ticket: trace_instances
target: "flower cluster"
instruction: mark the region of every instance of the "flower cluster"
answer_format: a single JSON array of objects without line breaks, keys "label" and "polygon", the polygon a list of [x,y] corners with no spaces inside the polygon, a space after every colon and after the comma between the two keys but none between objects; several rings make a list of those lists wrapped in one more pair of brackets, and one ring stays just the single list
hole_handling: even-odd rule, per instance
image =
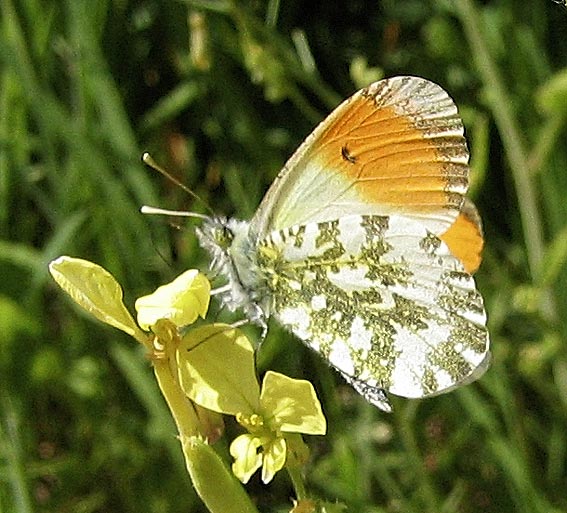
[{"label": "flower cluster", "polygon": [[231,442],[230,453],[234,457],[233,472],[244,483],[261,467],[262,480],[267,484],[283,466],[297,466],[305,459],[306,449],[299,434],[323,435],[326,431],[326,422],[312,385],[307,381],[293,379],[272,371],[266,372],[261,388],[256,377],[254,351],[251,343],[238,329],[226,324],[214,323],[188,329],[199,317],[205,318],[209,305],[210,285],[205,276],[195,270],[186,271],[170,283],[136,301],[137,324],[124,305],[121,286],[108,271],[88,261],[67,257],[61,257],[50,263],[49,269],[56,282],[82,307],[98,319],[131,335],[149,350],[158,382],[176,421],[190,472],[195,463],[187,459],[198,443],[187,441],[197,436],[206,442],[212,442],[222,435],[223,425],[219,414],[232,415],[248,431]]}]

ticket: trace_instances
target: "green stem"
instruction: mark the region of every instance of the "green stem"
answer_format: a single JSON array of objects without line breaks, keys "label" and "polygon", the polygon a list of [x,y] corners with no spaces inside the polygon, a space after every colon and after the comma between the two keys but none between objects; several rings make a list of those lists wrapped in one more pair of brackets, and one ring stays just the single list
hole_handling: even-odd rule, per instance
[{"label": "green stem", "polygon": [[[33,513],[33,508],[29,485],[26,473],[25,458],[23,454],[21,443],[22,431],[18,415],[4,387],[0,391],[0,400],[3,412],[2,422],[0,425],[0,447],[4,456],[6,473],[3,477],[3,481],[9,483],[12,488],[14,510],[23,513]],[[2,494],[7,497],[7,492]]]},{"label": "green stem", "polygon": [[172,374],[168,359],[159,359],[154,362],[154,371],[161,391],[167,403],[176,424],[179,434],[181,438],[185,437],[189,438],[200,434],[200,423],[192,404],[187,398],[173,374]]},{"label": "green stem", "polygon": [[307,498],[307,494],[304,481],[301,475],[300,468],[296,466],[286,466],[286,468],[296,495],[297,500],[304,500]]},{"label": "green stem", "polygon": [[[488,98],[510,165],[514,181],[522,223],[529,267],[531,275],[535,279],[540,275],[544,252],[543,229],[535,192],[536,190],[531,181],[528,155],[524,148],[520,129],[512,113],[511,102],[495,62],[486,44],[482,29],[482,22],[473,0],[457,0],[455,4],[475,61],[476,66],[484,83]],[[549,290],[544,292],[541,307],[542,312],[549,318],[555,317],[555,304]]]}]

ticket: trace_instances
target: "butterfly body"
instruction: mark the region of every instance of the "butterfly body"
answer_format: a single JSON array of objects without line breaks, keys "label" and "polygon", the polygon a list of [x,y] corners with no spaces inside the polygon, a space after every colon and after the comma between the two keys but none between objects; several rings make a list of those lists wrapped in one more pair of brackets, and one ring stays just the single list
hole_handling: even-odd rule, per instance
[{"label": "butterfly body", "polygon": [[468,184],[468,157],[462,124],[452,100],[439,86],[417,77],[398,77],[375,83],[344,102],[306,139],[278,176],[250,222],[211,219],[199,230],[200,244],[211,253],[214,269],[227,278],[228,284],[221,301],[232,310],[240,308],[249,319],[265,327],[268,316],[272,316],[321,355],[347,379],[368,400],[384,410],[391,409],[384,390],[405,397],[423,397],[447,391],[478,376],[485,370],[489,358],[486,319],[482,299],[470,274],[478,267],[483,243],[480,222],[473,204],[464,197]]},{"label": "butterfly body", "polygon": [[227,287],[220,295],[221,304],[231,311],[240,309],[250,321],[260,325],[265,329],[267,328],[266,320],[269,315],[269,299],[265,293],[265,283],[258,268],[256,244],[254,239],[250,234],[250,223],[245,221],[217,217],[205,220],[202,226],[196,230],[201,246],[211,254],[211,268],[214,273],[225,277],[228,283]]}]

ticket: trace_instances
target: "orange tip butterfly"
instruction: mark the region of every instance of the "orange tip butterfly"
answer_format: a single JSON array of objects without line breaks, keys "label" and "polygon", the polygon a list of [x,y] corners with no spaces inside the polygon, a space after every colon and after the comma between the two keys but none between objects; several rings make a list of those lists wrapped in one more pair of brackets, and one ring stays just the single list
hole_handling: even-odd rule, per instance
[{"label": "orange tip butterfly", "polygon": [[465,197],[469,181],[468,153],[463,126],[454,102],[440,86],[421,78],[405,76],[381,80],[359,91],[336,108],[301,145],[280,172],[250,221],[207,217],[198,231],[199,243],[212,255],[211,269],[228,280],[220,295],[222,303],[231,310],[241,309],[250,320],[265,328],[268,317],[273,317],[329,362],[368,401],[386,411],[392,410],[386,392],[409,398],[420,398],[446,392],[479,377],[486,370],[490,357],[485,308],[472,276],[480,264],[483,241],[481,222],[474,204]]}]

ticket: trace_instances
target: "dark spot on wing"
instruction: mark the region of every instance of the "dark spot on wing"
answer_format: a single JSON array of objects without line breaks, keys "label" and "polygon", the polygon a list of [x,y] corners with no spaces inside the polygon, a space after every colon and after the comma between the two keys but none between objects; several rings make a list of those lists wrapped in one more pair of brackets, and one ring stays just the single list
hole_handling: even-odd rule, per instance
[{"label": "dark spot on wing", "polygon": [[344,160],[352,164],[356,163],[356,157],[350,153],[346,145],[341,147],[341,155]]}]

